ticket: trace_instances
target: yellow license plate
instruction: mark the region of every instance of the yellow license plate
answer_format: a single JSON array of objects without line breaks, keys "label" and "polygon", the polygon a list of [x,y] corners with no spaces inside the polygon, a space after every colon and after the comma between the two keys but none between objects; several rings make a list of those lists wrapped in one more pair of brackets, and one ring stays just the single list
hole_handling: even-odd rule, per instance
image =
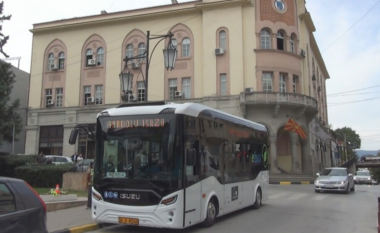
[{"label": "yellow license plate", "polygon": [[119,217],[119,223],[121,223],[131,225],[139,225],[139,219],[133,218],[129,218]]}]

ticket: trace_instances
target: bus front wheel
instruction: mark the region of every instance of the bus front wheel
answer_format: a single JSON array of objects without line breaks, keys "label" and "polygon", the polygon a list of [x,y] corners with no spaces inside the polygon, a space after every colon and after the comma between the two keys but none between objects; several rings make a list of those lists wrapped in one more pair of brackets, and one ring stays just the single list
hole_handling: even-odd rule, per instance
[{"label": "bus front wheel", "polygon": [[209,202],[207,207],[206,218],[204,222],[203,221],[203,226],[206,227],[211,227],[215,222],[217,214],[218,207],[216,202],[215,198],[212,198]]},{"label": "bus front wheel", "polygon": [[257,190],[256,195],[255,201],[253,205],[253,209],[259,209],[262,203],[262,194],[260,186]]}]

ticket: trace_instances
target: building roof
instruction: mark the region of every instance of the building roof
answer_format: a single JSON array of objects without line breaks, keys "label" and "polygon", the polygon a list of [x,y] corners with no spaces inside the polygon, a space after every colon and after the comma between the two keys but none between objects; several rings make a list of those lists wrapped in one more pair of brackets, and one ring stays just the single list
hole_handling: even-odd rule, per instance
[{"label": "building roof", "polygon": [[29,31],[33,32],[37,29],[47,27],[60,27],[80,23],[91,22],[105,20],[110,20],[140,15],[150,14],[154,12],[157,13],[170,12],[171,10],[176,11],[180,10],[187,5],[194,7],[194,3],[199,3],[203,0],[195,0],[192,1],[174,4],[167,4],[142,8],[133,9],[121,11],[111,12],[109,13],[103,10],[102,10],[100,14],[76,17],[51,21],[38,23],[33,24],[33,29]]},{"label": "building roof", "polygon": [[[158,114],[167,109],[174,109],[174,114],[181,114],[194,117],[198,117],[201,113],[205,114],[210,115],[215,118],[219,118],[233,122],[237,124],[244,125],[251,128],[262,131],[268,131],[264,125],[250,121],[246,119],[206,106],[201,104],[195,103],[185,103],[181,104],[177,103],[167,103],[169,104],[157,105],[153,105],[143,106],[145,105],[123,107],[123,105],[115,108],[108,109],[102,112],[103,113],[107,112],[111,116],[117,116],[140,115]],[[98,113],[98,118],[100,115]]]}]

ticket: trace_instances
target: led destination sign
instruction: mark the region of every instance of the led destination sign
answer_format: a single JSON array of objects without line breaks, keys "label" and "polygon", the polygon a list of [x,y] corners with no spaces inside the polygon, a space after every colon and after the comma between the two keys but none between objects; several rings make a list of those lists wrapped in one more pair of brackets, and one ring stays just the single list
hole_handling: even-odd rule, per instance
[{"label": "led destination sign", "polygon": [[116,129],[125,128],[144,127],[164,127],[165,123],[165,119],[163,118],[154,118],[152,119],[139,119],[123,120],[119,120],[107,121],[107,129]]}]

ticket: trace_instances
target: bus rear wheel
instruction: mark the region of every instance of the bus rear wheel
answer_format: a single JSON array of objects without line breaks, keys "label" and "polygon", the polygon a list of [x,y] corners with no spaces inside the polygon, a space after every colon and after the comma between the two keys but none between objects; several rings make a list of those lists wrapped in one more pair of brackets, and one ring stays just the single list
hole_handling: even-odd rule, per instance
[{"label": "bus rear wheel", "polygon": [[257,190],[256,194],[255,203],[253,205],[253,209],[259,209],[262,203],[262,194],[260,186]]},{"label": "bus rear wheel", "polygon": [[206,218],[204,222],[203,221],[203,226],[206,227],[212,227],[210,226],[214,225],[216,219],[218,207],[217,208],[217,204],[214,198],[212,198],[209,202],[207,208],[206,214]]}]

